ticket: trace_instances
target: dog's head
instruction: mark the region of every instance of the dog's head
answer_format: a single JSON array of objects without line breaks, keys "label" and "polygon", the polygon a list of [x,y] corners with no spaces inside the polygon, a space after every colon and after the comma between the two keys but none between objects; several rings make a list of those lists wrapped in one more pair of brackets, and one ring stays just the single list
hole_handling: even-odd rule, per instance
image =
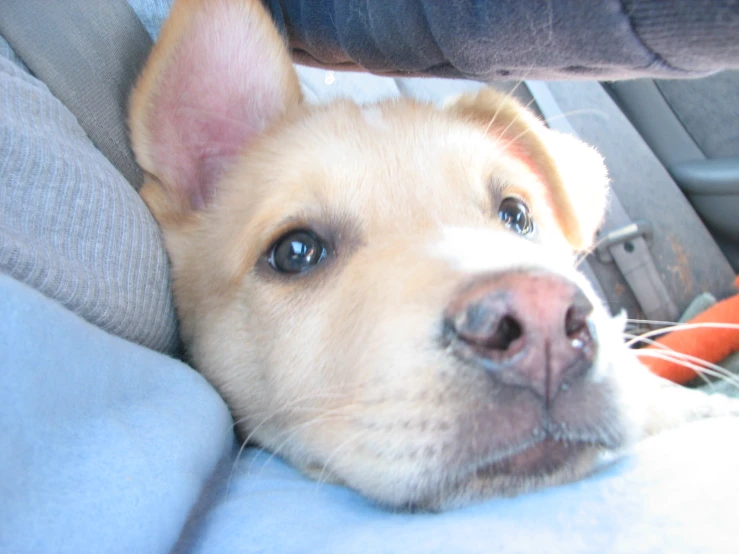
[{"label": "dog's head", "polygon": [[627,359],[620,334],[573,265],[576,254],[588,247],[603,214],[607,178],[599,155],[582,143],[549,130],[512,100],[488,90],[458,99],[444,109],[399,99],[362,107],[344,100],[325,106],[304,105],[288,52],[259,2],[246,0],[178,0],[133,96],[131,122],[134,149],[148,179],[141,193],[162,227],[169,254],[182,333],[192,362],[228,401],[243,437],[278,453],[317,478],[344,483],[385,504],[433,508],[575,478],[589,470],[598,451],[619,446],[628,434],[613,368]]}]

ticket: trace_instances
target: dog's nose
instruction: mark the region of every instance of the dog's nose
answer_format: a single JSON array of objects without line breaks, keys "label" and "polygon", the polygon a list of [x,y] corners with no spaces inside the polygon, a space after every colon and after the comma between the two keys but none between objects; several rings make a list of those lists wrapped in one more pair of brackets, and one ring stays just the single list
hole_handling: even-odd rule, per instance
[{"label": "dog's nose", "polygon": [[597,344],[587,319],[594,308],[580,288],[568,281],[555,275],[539,273],[508,272],[479,279],[456,295],[449,304],[445,316],[445,338],[456,356],[482,367],[503,384],[531,389],[548,403],[552,401],[561,388],[584,374],[591,366],[597,350]]}]

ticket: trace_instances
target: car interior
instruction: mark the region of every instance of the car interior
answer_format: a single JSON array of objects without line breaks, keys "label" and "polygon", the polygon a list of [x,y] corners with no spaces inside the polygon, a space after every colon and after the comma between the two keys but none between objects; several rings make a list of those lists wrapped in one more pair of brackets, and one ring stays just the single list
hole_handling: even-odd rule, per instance
[{"label": "car interior", "polygon": [[[27,35],[30,54],[20,56],[22,41],[13,43],[0,9],[0,164],[5,178],[0,189],[0,381],[0,549],[4,552],[563,552],[737,552],[732,523],[737,505],[737,419],[727,416],[645,441],[624,459],[608,458],[590,480],[439,514],[395,513],[377,507],[345,487],[308,480],[274,454],[239,443],[228,407],[207,381],[183,361],[166,257],[157,226],[136,190],[143,177],[127,142],[127,95],[154,38],[131,11],[143,42],[131,30],[101,31],[85,19],[89,37],[68,39],[102,55],[81,62],[67,59],[63,76],[44,64],[42,33]],[[739,69],[687,79],[643,78],[616,81],[576,80],[481,82],[456,78],[387,76],[296,66],[306,101],[319,103],[344,94],[361,103],[396,95],[438,102],[453,94],[489,85],[513,95],[553,129],[575,135],[602,153],[613,186],[607,218],[591,251],[578,262],[612,314],[627,317],[625,340],[684,322],[725,299],[739,299]],[[739,398],[739,351],[700,367],[715,377],[704,389]],[[64,31],[63,4],[41,8]],[[108,3],[91,2],[73,16],[83,18]],[[703,387],[710,379],[693,372],[683,384]],[[162,20],[172,0],[153,0],[154,5]],[[57,55],[70,47],[59,38]],[[736,333],[737,311],[728,326]],[[515,0],[500,3],[515,9]]]},{"label": "car interior", "polygon": [[[603,153],[616,192],[621,203],[643,233],[661,278],[680,315],[697,295],[708,292],[720,298],[730,293],[733,276],[739,268],[739,71],[726,71],[698,79],[641,79],[606,82],[550,82],[547,86],[563,107],[562,115],[574,129]],[[633,319],[659,319],[646,315],[622,274],[613,270],[613,260],[600,246],[587,260],[613,313],[625,308]],[[512,81],[493,85],[510,92],[546,120],[528,88]]]},{"label": "car interior", "polygon": [[728,71],[695,80],[655,80],[645,79],[608,83],[605,87],[680,188],[712,233],[734,270],[739,272],[739,127],[739,71]]}]

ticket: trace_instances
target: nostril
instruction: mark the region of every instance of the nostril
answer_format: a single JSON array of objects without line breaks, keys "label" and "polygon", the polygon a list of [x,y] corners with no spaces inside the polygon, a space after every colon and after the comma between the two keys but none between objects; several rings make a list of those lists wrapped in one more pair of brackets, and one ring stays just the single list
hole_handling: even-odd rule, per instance
[{"label": "nostril", "polygon": [[565,332],[568,337],[572,338],[579,333],[580,333],[585,326],[586,320],[580,316],[576,310],[571,306],[567,311],[565,319]]},{"label": "nostril", "polygon": [[596,329],[591,318],[594,306],[576,284],[554,275],[512,272],[493,276],[476,282],[453,298],[444,313],[442,343],[448,351],[459,359],[487,372],[497,383],[531,390],[549,406],[563,388],[583,376],[592,368],[598,349]]},{"label": "nostril", "polygon": [[588,318],[593,310],[592,304],[580,289],[575,294],[572,303],[566,312],[564,326],[566,336],[571,339],[578,338],[588,327]]},{"label": "nostril", "polygon": [[513,317],[505,316],[500,321],[497,327],[484,344],[484,345],[490,349],[503,351],[508,350],[512,343],[522,336],[522,327]]},{"label": "nostril", "polygon": [[501,315],[487,310],[481,309],[479,305],[472,305],[465,311],[463,316],[459,317],[453,326],[454,332],[458,337],[468,344],[483,348],[487,350],[497,350],[503,352],[509,349],[512,343],[523,336],[523,329],[520,323],[513,317],[509,315]]},{"label": "nostril", "polygon": [[516,317],[511,314],[504,296],[493,295],[472,303],[459,312],[457,316],[451,320],[451,332],[465,343],[489,352],[495,351],[503,353],[508,351],[513,343],[524,335],[524,329],[522,324]]}]

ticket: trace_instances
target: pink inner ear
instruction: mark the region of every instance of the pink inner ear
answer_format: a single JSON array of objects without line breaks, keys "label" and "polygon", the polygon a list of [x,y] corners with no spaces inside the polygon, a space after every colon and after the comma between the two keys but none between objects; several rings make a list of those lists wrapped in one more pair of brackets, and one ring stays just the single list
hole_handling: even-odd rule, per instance
[{"label": "pink inner ear", "polygon": [[275,30],[261,25],[268,20],[253,13],[254,7],[238,3],[210,2],[207,10],[193,15],[193,19],[159,79],[156,92],[151,101],[149,128],[152,141],[151,156],[156,173],[169,189],[190,200],[192,208],[203,207],[212,196],[218,180],[240,153],[244,152],[250,139],[261,132],[284,112],[288,96],[285,68],[280,66],[281,56],[275,56],[283,47]]},{"label": "pink inner ear", "polygon": [[[218,106],[191,108],[180,106],[173,114],[171,123],[179,133],[174,142],[174,148],[168,150],[172,144],[164,141],[157,144],[162,148],[157,154],[163,158],[169,156],[168,163],[175,164],[174,169],[177,174],[177,180],[174,184],[188,197],[193,208],[200,209],[212,198],[217,182],[235,158],[246,146],[250,138],[261,130],[249,125],[245,117],[228,117],[217,112]],[[209,112],[201,111],[209,108],[215,111]]]}]

